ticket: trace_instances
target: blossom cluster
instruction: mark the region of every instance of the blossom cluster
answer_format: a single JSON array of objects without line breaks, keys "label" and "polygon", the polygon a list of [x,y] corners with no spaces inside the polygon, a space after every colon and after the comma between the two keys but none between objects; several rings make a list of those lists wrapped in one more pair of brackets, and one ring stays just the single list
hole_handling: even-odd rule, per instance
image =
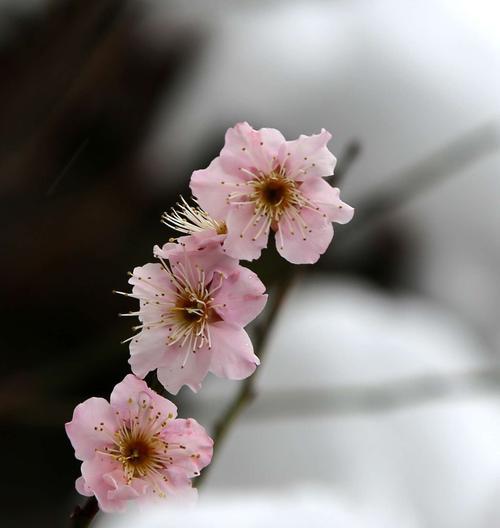
[{"label": "blossom cluster", "polygon": [[249,377],[260,363],[244,327],[260,314],[266,303],[265,287],[256,274],[240,264],[240,260],[253,260],[259,257],[273,231],[277,250],[282,257],[294,264],[312,264],[326,251],[333,237],[332,222],[345,223],[351,220],[354,210],[339,198],[339,189],[331,187],[324,178],[332,175],[336,160],[326,146],[332,135],[326,131],[288,141],[276,129],[264,128],[256,131],[246,122],[227,130],[223,149],[207,168],[193,172],[190,185],[194,203],[182,199],[177,208],[163,215],[163,222],[180,233],[179,237],[153,249],[154,262],[135,268],[130,276],[131,292],[121,293],[138,301],[138,308],[124,315],[138,318],[137,333],[129,338],[131,374],[115,387],[108,402],[100,398],[92,398],[77,406],[66,430],[75,450],[76,457],[82,461],[82,475],[75,485],[82,495],[95,495],[102,511],[122,510],[128,500],[134,499],[140,502],[169,497],[193,497],[191,481],[211,460],[213,442],[201,425],[192,419],[176,419],[176,406],[149,388],[142,378],[154,370],[165,390],[175,395],[184,384],[197,393],[208,372],[224,378],[239,380]]}]

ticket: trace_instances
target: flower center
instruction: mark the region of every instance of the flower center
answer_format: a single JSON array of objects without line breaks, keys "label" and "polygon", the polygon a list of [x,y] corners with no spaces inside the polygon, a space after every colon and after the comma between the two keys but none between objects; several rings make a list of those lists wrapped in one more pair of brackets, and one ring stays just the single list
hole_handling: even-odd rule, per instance
[{"label": "flower center", "polygon": [[289,177],[286,169],[282,166],[278,166],[269,173],[254,169],[250,170],[244,167],[238,169],[252,178],[242,183],[230,183],[226,185],[226,181],[220,181],[221,185],[237,188],[226,196],[227,205],[233,204],[237,206],[251,204],[255,207],[252,215],[239,234],[240,238],[244,238],[246,232],[250,230],[253,242],[263,235],[267,237],[271,228],[278,232],[280,248],[283,248],[283,234],[280,225],[282,220],[292,236],[298,231],[303,240],[307,240],[307,235],[311,232],[301,213],[305,209],[319,211],[319,207],[314,206],[300,190],[301,182]]},{"label": "flower center", "polygon": [[[203,270],[199,269],[199,282],[193,285],[191,280],[182,280],[177,277],[178,285],[175,305],[170,308],[163,316],[162,321],[168,328],[169,334],[167,342],[169,346],[176,344],[180,347],[187,345],[187,351],[195,352],[206,345],[211,349],[210,324],[221,319],[214,308],[218,308],[214,303],[214,293],[221,288],[224,277],[220,274],[215,275],[210,283],[206,284]],[[187,355],[181,367],[182,369],[187,359]]]},{"label": "flower center", "polygon": [[149,443],[142,439],[136,439],[129,442],[130,443],[125,443],[122,447],[123,457],[127,464],[137,468],[146,466],[151,457],[152,451],[152,447]]},{"label": "flower center", "polygon": [[286,209],[297,202],[300,195],[294,181],[288,178],[281,172],[274,172],[257,178],[252,182],[254,190],[250,195],[250,199],[255,203],[258,212],[267,216],[273,221],[278,221]]},{"label": "flower center", "polygon": [[178,300],[174,309],[177,313],[180,323],[184,323],[189,325],[194,324],[200,324],[204,319],[208,319],[211,311],[209,300],[198,299],[194,296],[181,296]]},{"label": "flower center", "polygon": [[136,418],[135,422],[130,426],[123,424],[121,428],[115,433],[115,446],[112,448],[106,448],[105,453],[110,455],[122,465],[125,477],[129,484],[133,478],[143,478],[149,475],[165,468],[168,463],[168,459],[166,454],[167,448],[167,444],[156,435],[148,433],[140,424],[140,420]]},{"label": "flower center", "polygon": [[280,205],[286,197],[288,193],[288,188],[287,183],[279,179],[270,178],[262,184],[257,188],[260,193],[260,199],[270,207],[276,207]]}]

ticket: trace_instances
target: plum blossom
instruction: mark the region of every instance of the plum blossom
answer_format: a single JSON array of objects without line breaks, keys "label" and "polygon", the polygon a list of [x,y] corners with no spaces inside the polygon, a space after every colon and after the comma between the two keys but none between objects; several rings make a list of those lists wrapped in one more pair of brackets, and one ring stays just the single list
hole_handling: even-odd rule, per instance
[{"label": "plum blossom", "polygon": [[277,251],[291,263],[314,263],[326,251],[333,237],[332,221],[343,224],[352,220],[354,209],[339,199],[339,188],[332,188],[322,177],[332,175],[336,160],[326,146],[332,135],[324,129],[318,134],[310,136],[301,135],[297,140],[287,141],[278,130],[269,128],[255,130],[245,121],[226,131],[225,144],[219,156],[205,169],[194,171],[191,181],[191,189],[197,201],[210,217],[223,220],[227,228],[227,234],[222,246],[231,257],[247,260],[256,259],[267,245],[270,231],[275,231]]},{"label": "plum blossom", "polygon": [[243,379],[252,374],[259,362],[244,327],[262,311],[267,299],[264,286],[255,273],[239,265],[238,261],[224,254],[218,235],[206,237],[206,233],[196,234],[179,238],[177,243],[167,243],[161,248],[155,246],[155,254],[160,261],[135,268],[128,282],[134,286],[131,294],[125,294],[141,301],[139,310],[124,315],[138,316],[141,324],[133,328],[140,331],[130,339],[130,364],[133,372],[140,377],[157,368],[157,377],[169,392],[176,394],[183,385],[187,385],[196,393],[209,370],[217,376],[233,379]]},{"label": "plum blossom", "polygon": [[130,374],[112,390],[110,402],[102,398],[91,397],[75,408],[72,420],[66,424],[66,432],[75,450],[75,457],[82,461],[81,469],[82,475],[76,482],[76,490],[83,495],[96,497],[101,510],[108,512],[123,510],[126,506],[127,501],[134,500],[141,502],[175,498],[189,501],[196,498],[196,490],[192,488],[191,478],[200,474],[201,469],[208,465],[212,459],[213,442],[202,426],[193,419],[178,419],[176,406],[149,388],[145,382]]}]

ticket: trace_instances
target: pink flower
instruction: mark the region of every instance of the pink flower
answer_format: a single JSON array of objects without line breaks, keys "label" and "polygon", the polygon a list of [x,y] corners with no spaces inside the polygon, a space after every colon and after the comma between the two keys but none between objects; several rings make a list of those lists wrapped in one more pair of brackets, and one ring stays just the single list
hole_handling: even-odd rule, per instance
[{"label": "pink flower", "polygon": [[156,368],[159,380],[169,392],[176,394],[183,385],[188,385],[194,392],[198,391],[205,376],[210,371],[218,376],[233,379],[243,379],[252,374],[259,362],[248,336],[243,328],[261,312],[266,302],[265,288],[255,273],[239,265],[237,261],[224,253],[219,238],[201,234],[180,238],[177,243],[167,243],[161,249],[155,246],[155,253],[162,263],[151,263],[135,269],[129,281],[133,286],[132,294],[126,294],[140,300],[140,310],[129,315],[138,315],[142,324],[136,327],[141,332],[130,339],[130,362],[133,372],[141,378]]},{"label": "pink flower", "polygon": [[176,419],[177,410],[175,405],[149,388],[145,382],[130,374],[112,390],[110,402],[102,398],[90,398],[75,408],[72,421],[66,424],[66,432],[75,450],[75,457],[83,462],[81,466],[82,476],[76,480],[76,489],[80,494],[97,497],[100,509],[107,512],[123,510],[128,500],[148,501],[173,497],[191,499],[196,498],[196,490],[191,487],[191,478],[198,475],[201,469],[208,465],[212,459],[213,442],[202,426],[192,419]]},{"label": "pink flower", "polygon": [[213,218],[223,219],[227,227],[227,234],[223,246],[229,255],[239,259],[252,260],[259,257],[262,249],[267,246],[268,236],[271,229],[276,232],[276,245],[279,252],[284,258],[293,263],[314,263],[326,251],[333,237],[333,227],[331,222],[346,223],[353,217],[354,209],[339,199],[339,189],[331,187],[322,177],[332,175],[336,159],[326,146],[332,135],[324,129],[318,134],[310,136],[301,135],[297,140],[287,142],[278,130],[267,128],[255,130],[246,122],[238,124],[227,131],[224,146],[219,157],[215,158],[208,168],[194,172],[191,181],[191,190],[202,208]]}]

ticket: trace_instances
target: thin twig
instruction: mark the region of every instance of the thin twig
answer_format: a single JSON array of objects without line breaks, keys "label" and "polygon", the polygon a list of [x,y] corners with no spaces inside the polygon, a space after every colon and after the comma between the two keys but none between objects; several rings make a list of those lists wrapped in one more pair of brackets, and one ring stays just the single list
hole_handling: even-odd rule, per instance
[{"label": "thin twig", "polygon": [[[237,395],[217,422],[212,435],[216,449],[214,456],[220,449],[233,423],[240,414],[251,402],[255,396],[255,384],[258,373],[255,373],[243,382]],[[272,293],[272,297],[273,301],[266,319],[258,330],[254,340],[256,354],[262,362],[265,355],[266,349],[266,344],[290,286],[297,275],[297,267],[289,266],[286,273],[283,278],[277,285],[277,290]],[[196,481],[196,485],[199,487],[207,476],[210,466],[208,466]]]},{"label": "thin twig", "polygon": [[381,218],[387,214],[391,214],[424,191],[450,177],[458,174],[463,169],[496,152],[500,149],[500,124],[497,120],[482,125],[456,138],[404,170],[386,179],[364,200],[356,204],[356,214],[353,222],[343,228],[350,234],[342,237],[341,244],[351,243],[351,231],[363,231],[369,229]]},{"label": "thin twig", "polygon": [[338,159],[338,162],[333,175],[326,177],[325,179],[328,183],[336,185],[342,180],[353,164],[359,157],[361,153],[361,145],[358,140],[350,140],[345,146]]}]

